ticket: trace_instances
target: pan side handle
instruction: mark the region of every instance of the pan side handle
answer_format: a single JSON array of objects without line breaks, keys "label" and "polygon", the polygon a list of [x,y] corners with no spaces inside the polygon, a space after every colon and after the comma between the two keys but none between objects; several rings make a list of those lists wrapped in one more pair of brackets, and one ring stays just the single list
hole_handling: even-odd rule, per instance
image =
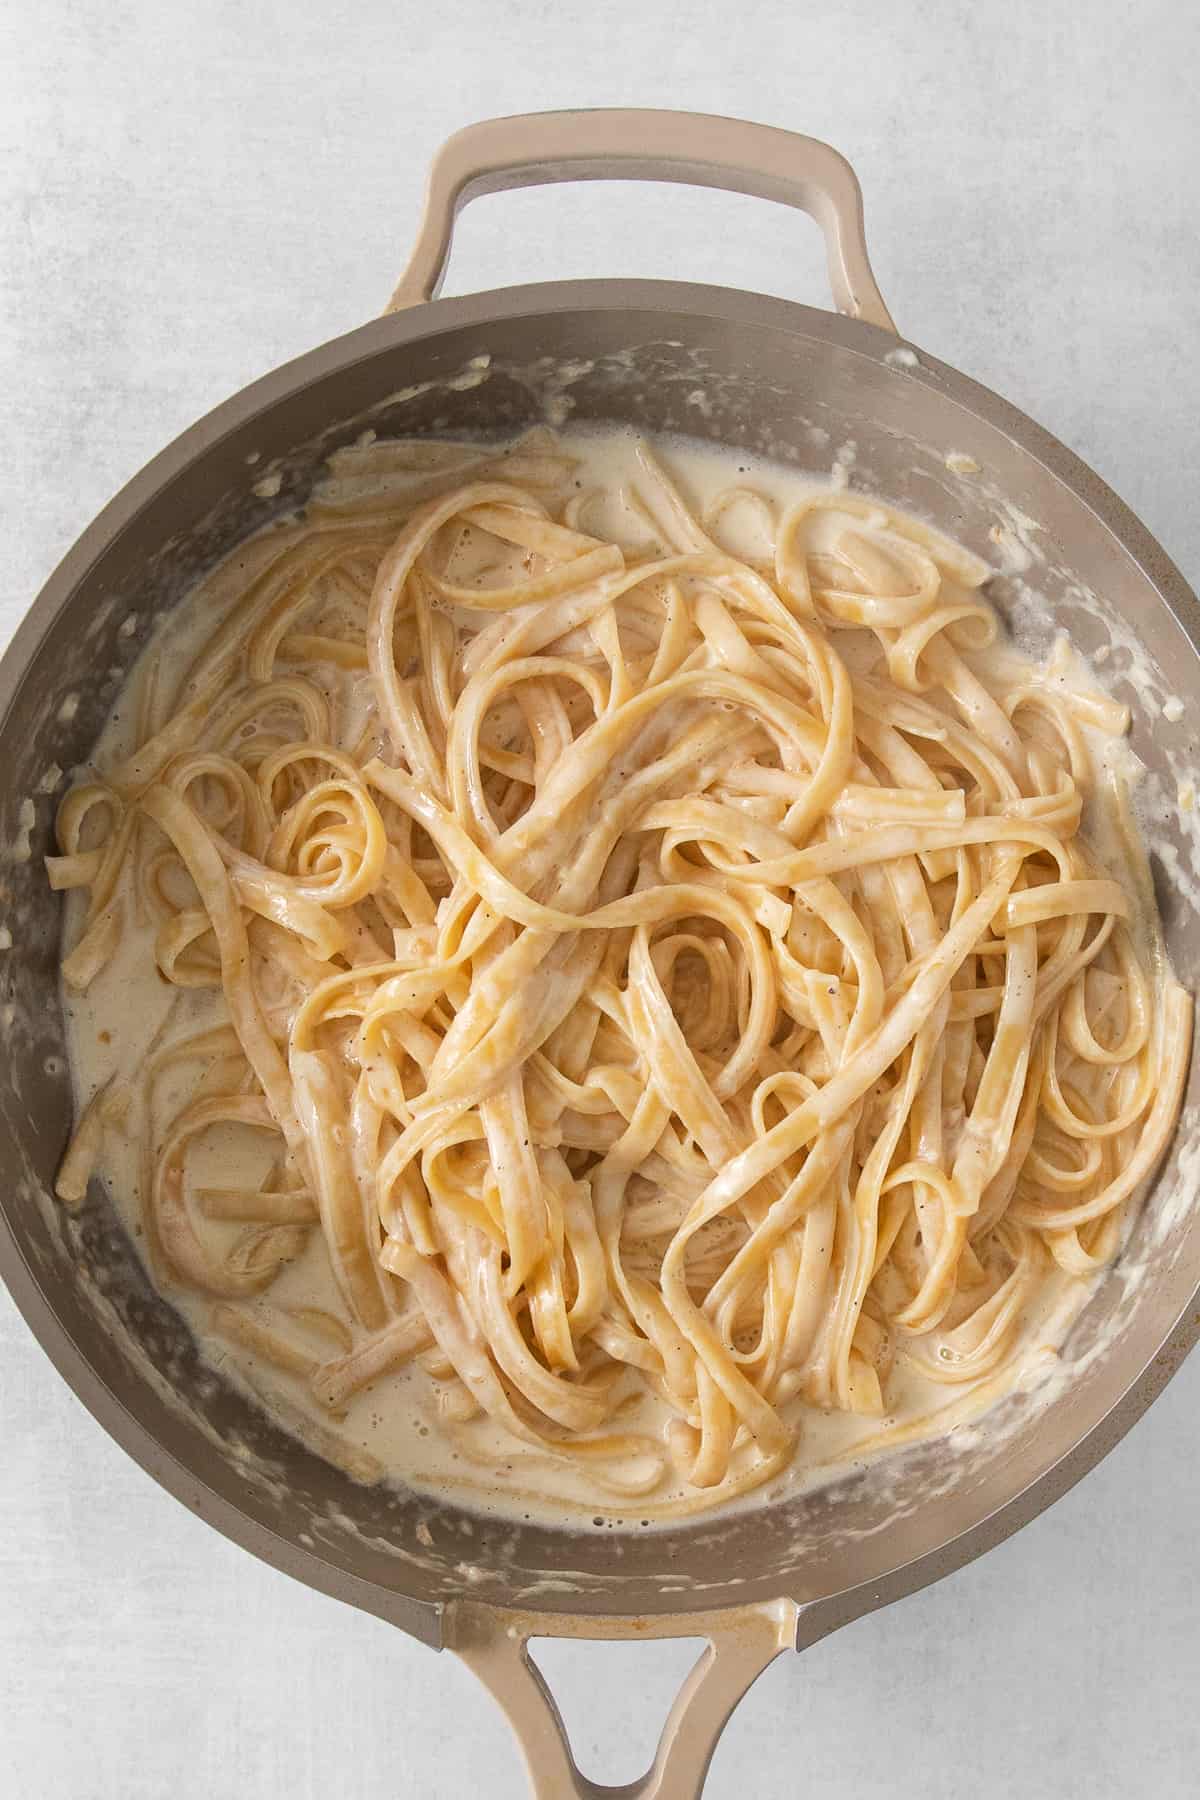
[{"label": "pan side handle", "polygon": [[385,310],[397,311],[434,298],[444,279],[456,216],[469,201],[483,194],[568,181],[629,179],[680,183],[744,193],[799,208],[815,219],[825,239],[830,283],[837,311],[895,333],[895,326],[873,276],[866,245],[861,190],[853,169],[837,150],[820,140],[781,129],[719,116],[653,109],[600,109],[541,113],[486,121],[461,129],[442,146],[431,167],[422,220],[412,257]]},{"label": "pan side handle", "polygon": [[[698,1800],[720,1733],[743,1694],[776,1656],[796,1643],[798,1607],[783,1600],[698,1614],[629,1619],[525,1613],[463,1603],[454,1604],[447,1622],[447,1641],[493,1695],[510,1722],[527,1765],[534,1800]],[[681,1688],[665,1724],[651,1766],[639,1780],[619,1786],[598,1785],[578,1770],[556,1702],[529,1652],[530,1640],[538,1637],[615,1638],[705,1637],[708,1643]]]}]

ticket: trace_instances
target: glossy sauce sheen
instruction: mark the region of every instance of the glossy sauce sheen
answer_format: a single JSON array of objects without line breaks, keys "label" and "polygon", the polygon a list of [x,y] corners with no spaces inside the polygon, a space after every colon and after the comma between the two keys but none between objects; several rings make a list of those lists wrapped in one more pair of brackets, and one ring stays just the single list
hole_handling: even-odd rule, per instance
[{"label": "glossy sauce sheen", "polygon": [[[335,1425],[310,1399],[304,1382],[290,1378],[213,1331],[211,1298],[174,1285],[168,1295],[190,1326],[210,1363],[302,1431],[306,1418],[325,1441],[332,1428],[351,1456],[364,1451],[389,1476],[431,1491],[453,1487],[472,1504],[502,1513],[583,1522],[600,1515],[637,1518],[638,1502],[599,1498],[583,1467],[532,1456],[499,1428],[477,1418],[468,1432],[447,1429],[437,1418],[435,1385],[416,1362],[358,1395]],[[125,931],[117,955],[85,994],[63,993],[77,1098],[81,1107],[109,1078],[135,1076],[156,1036],[168,1025],[172,1034],[223,1022],[226,1013],[221,993],[169,988],[155,968],[151,925]],[[971,1393],[930,1383],[898,1363],[888,1387],[889,1420],[805,1410],[796,1460],[786,1474],[738,1504],[753,1505],[826,1480],[855,1461],[856,1446],[893,1421],[898,1427],[940,1410],[929,1434],[970,1413]],[[138,689],[154,659],[162,659],[159,680],[168,683],[194,656],[262,553],[254,542],[239,551],[172,615],[144,655],[96,748],[101,769],[129,750],[139,703]],[[797,496],[796,471],[677,440],[667,448],[672,472],[698,512],[713,495],[744,485],[781,507]],[[633,475],[633,440],[617,432],[567,434],[565,444],[584,461],[578,476],[607,495],[579,522],[581,527],[635,546],[645,527],[617,496]],[[1056,1345],[1089,1289],[1057,1273],[1047,1278],[1023,1321],[1018,1379],[1054,1363]],[[193,1187],[253,1185],[268,1166],[261,1133],[224,1126],[197,1144],[188,1161]],[[318,1233],[306,1252],[283,1271],[270,1290],[270,1306],[341,1310]],[[102,1171],[124,1223],[140,1244],[137,1151],[133,1141],[108,1132]],[[733,500],[721,519],[722,538],[740,554],[752,559],[765,549],[760,503],[747,497]],[[1118,860],[1121,832],[1099,799],[1089,808],[1088,835],[1101,860]],[[668,1411],[658,1400],[645,1396],[627,1416],[629,1426],[659,1434]],[[191,1065],[174,1090],[164,1087],[164,1116],[185,1101],[195,1076]],[[196,1220],[202,1232],[227,1241],[241,1228]],[[656,1506],[686,1491],[680,1483],[654,1496]],[[1063,680],[1079,678],[1065,663]]]}]

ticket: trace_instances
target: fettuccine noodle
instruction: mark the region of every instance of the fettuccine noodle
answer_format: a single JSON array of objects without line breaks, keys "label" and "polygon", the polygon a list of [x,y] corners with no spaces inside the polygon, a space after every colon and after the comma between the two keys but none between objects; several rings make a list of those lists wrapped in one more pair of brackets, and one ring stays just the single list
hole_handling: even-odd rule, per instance
[{"label": "fettuccine noodle", "polygon": [[[213,1329],[336,1422],[368,1387],[378,1410],[414,1358],[437,1386],[440,1427],[470,1449],[474,1427],[498,1425],[533,1463],[574,1465],[595,1494],[715,1505],[786,1468],[815,1410],[885,1422],[901,1368],[953,1394],[999,1383],[1015,1365],[1023,1318],[1052,1275],[1085,1284],[1116,1254],[1127,1209],[1165,1147],[1181,1101],[1192,1010],[1147,933],[1136,886],[1090,854],[1079,823],[1098,786],[1092,745],[1128,725],[1118,704],[998,646],[984,562],[931,528],[861,494],[798,489],[784,510],[750,485],[730,487],[699,514],[644,445],[626,492],[582,487],[565,444],[540,431],[503,450],[430,442],[368,443],[339,453],[303,516],[238,552],[236,596],[178,681],[142,671],[138,723],[121,757],[89,772],[62,801],[50,881],[87,899],[62,975],[81,994],[135,933],[177,999],[147,1051],[89,1100],[59,1187],[75,1203],[113,1132],[137,1137],[145,1250],[160,1284],[211,1299]],[[191,1173],[198,1145],[224,1131],[263,1145],[260,1177],[204,1184]],[[280,1275],[317,1246],[333,1278],[328,1305],[279,1303]],[[198,1030],[190,1001],[208,992],[223,1002]]]}]

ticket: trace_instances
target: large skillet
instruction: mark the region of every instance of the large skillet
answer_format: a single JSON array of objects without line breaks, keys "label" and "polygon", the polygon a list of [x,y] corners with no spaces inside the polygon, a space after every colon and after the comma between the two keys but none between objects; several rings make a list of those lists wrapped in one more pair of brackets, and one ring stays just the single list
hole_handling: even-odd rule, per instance
[{"label": "large skillet", "polygon": [[[361,1487],[293,1441],[200,1364],[182,1322],[149,1288],[99,1185],[73,1218],[47,1198],[72,1115],[56,979],[60,915],[40,869],[52,832],[54,763],[67,770],[87,754],[119,683],[153,623],[199,571],[275,510],[303,498],[320,457],[370,424],[381,432],[511,430],[545,416],[621,420],[770,452],[824,475],[837,448],[854,444],[854,478],[934,518],[987,555],[998,518],[1030,536],[1001,499],[1038,522],[1040,611],[1089,649],[1108,637],[1094,594],[1137,635],[1156,680],[1186,703],[1185,724],[1171,732],[1137,704],[1133,740],[1161,793],[1175,793],[1171,751],[1200,709],[1200,607],[1157,543],[1092,472],[1030,420],[959,373],[900,343],[869,269],[857,180],[833,149],[807,138],[727,120],[669,113],[613,111],[496,121],[459,133],[436,159],[418,249],[386,315],[265,377],[197,423],[139,474],[90,526],[47,583],[0,664],[0,913],[14,940],[0,976],[0,1269],[43,1348],[98,1420],[161,1483],[212,1525],[280,1569],[465,1657],[510,1713],[539,1795],[691,1796],[699,1792],[719,1730],[742,1692],[770,1660],[962,1565],[1036,1515],[1106,1453],[1152,1400],[1196,1337],[1200,1231],[1190,1209],[1189,1170],[1198,1140],[1195,1072],[1180,1133],[1122,1260],[1072,1332],[1052,1395],[1012,1397],[979,1428],[892,1459],[883,1470],[765,1510],[647,1530],[635,1519],[578,1532],[484,1517],[456,1501]],[[620,177],[686,182],[754,194],[808,210],[823,229],[838,315],[734,290],[635,280],[553,283],[434,302],[457,208],[476,194],[535,183]],[[525,1651],[537,1635],[619,1638],[705,1635],[711,1642],[677,1700],[648,1775],[622,1790],[599,1789],[576,1771],[554,1705]],[[1194,987],[1200,959],[1200,919],[1165,882],[1160,897],[1175,968]],[[999,578],[992,589],[1002,609],[1023,600],[1019,581]],[[950,475],[947,450],[978,463],[978,474]]]}]

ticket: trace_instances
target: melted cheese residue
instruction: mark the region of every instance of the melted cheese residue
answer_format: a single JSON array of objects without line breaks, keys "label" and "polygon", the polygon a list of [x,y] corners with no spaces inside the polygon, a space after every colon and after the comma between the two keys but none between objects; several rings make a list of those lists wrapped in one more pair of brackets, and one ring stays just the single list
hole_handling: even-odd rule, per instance
[{"label": "melted cheese residue", "polygon": [[[1125,711],[1082,679],[1062,645],[1042,668],[999,641],[983,561],[921,522],[849,487],[853,454],[838,454],[834,489],[804,487],[792,471],[678,443],[663,457],[624,434],[534,433],[508,447],[372,440],[336,454],[305,515],[242,545],[165,624],[144,654],[83,778],[63,798],[51,883],[76,894],[63,980],[81,1119],[58,1188],[71,1203],[100,1169],[155,1278],[190,1322],[209,1359],[359,1477],[462,1490],[502,1511],[664,1517],[797,1486],[975,1414],[1047,1356],[1120,1242],[1123,1218],[1171,1132],[1186,1062],[1191,1003],[1165,970],[1120,770]],[[1002,552],[1026,555],[1024,520],[996,527]]]}]

